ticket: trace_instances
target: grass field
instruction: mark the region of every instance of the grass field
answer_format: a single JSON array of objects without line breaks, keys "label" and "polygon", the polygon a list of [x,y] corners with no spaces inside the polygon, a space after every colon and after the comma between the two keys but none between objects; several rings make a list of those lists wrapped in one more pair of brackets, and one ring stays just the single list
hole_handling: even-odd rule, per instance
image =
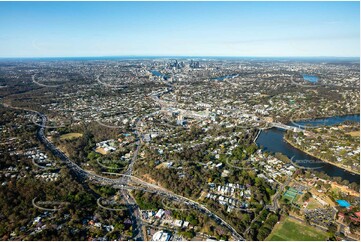
[{"label": "grass field", "polygon": [[101,155],[106,155],[108,152],[104,150],[105,149],[101,147],[97,147],[95,151],[98,153],[103,154]]},{"label": "grass field", "polygon": [[65,134],[60,136],[60,140],[69,140],[80,137],[83,135],[80,133],[67,133],[69,134]]},{"label": "grass field", "polygon": [[354,137],[359,137],[360,135],[360,131],[353,131],[346,134],[349,134]]},{"label": "grass field", "polygon": [[323,206],[317,201],[315,200],[317,199],[311,198],[310,197],[309,202],[307,208],[307,209],[311,209],[322,208]]},{"label": "grass field", "polygon": [[288,217],[275,226],[273,230],[266,240],[269,241],[296,241],[294,240],[303,241],[322,241],[327,240],[328,236],[326,232],[317,229],[304,223]]}]

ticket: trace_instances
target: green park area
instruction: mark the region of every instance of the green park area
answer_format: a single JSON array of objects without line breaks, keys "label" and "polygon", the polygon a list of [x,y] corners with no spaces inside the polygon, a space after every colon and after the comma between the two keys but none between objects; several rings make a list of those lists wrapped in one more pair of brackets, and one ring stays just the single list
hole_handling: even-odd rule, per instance
[{"label": "green park area", "polygon": [[266,240],[269,241],[324,241],[328,239],[328,236],[327,232],[322,231],[315,228],[311,226],[296,220],[292,218],[288,217],[275,226],[273,230]]}]

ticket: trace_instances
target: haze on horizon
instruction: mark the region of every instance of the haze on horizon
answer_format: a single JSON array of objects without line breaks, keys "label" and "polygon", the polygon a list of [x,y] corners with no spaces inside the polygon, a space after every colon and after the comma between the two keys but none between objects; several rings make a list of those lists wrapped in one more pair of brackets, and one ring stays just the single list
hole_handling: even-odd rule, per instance
[{"label": "haze on horizon", "polygon": [[358,57],[360,50],[360,2],[0,2],[0,57],[67,57],[90,56],[243,56],[266,57],[316,57],[321,56],[344,57]]}]

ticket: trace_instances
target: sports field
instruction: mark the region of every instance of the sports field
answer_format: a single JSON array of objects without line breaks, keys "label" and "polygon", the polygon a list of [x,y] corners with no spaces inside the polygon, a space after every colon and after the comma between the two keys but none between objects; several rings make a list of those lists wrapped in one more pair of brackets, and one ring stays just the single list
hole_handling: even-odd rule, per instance
[{"label": "sports field", "polygon": [[328,236],[326,232],[317,229],[304,223],[288,217],[275,226],[271,233],[266,240],[269,241],[297,241],[295,240],[302,241],[322,241],[327,240]]}]

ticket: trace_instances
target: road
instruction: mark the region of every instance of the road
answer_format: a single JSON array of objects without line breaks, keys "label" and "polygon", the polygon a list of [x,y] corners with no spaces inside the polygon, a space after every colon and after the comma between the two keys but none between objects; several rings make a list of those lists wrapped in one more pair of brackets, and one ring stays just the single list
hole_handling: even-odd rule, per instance
[{"label": "road", "polygon": [[144,241],[144,238],[146,238],[146,234],[143,234],[144,230],[142,229],[143,225],[141,218],[141,213],[139,208],[134,200],[132,196],[129,195],[129,191],[125,190],[121,190],[121,192],[127,204],[127,206],[130,212],[132,221],[132,226],[133,232],[132,230],[133,237],[132,239],[140,241]]},{"label": "road", "polygon": [[280,186],[277,190],[276,194],[273,196],[272,201],[272,205],[268,205],[265,207],[271,211],[277,211],[279,209],[279,205],[278,202],[279,198],[283,191],[286,186],[288,186],[292,179],[292,176],[289,176],[286,181],[280,185]]}]

